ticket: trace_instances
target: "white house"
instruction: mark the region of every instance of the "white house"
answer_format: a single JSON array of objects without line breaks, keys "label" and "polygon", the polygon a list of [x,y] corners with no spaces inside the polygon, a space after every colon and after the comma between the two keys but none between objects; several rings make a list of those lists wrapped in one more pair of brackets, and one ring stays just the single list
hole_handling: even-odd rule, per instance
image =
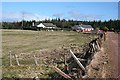
[{"label": "white house", "polygon": [[53,29],[57,27],[57,26],[51,23],[41,23],[36,26],[39,28]]}]

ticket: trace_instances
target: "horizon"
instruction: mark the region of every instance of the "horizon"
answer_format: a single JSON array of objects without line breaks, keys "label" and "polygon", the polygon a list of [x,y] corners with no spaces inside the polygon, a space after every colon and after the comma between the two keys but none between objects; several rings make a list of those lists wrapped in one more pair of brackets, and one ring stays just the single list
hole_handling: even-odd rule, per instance
[{"label": "horizon", "polygon": [[[118,19],[111,19],[102,21],[103,20],[94,20],[90,21],[89,19],[89,21],[83,20],[85,21],[78,20],[69,19],[69,20],[64,19],[59,19],[62,21],[63,20],[69,21],[70,20],[72,21],[75,22],[75,21],[82,22],[95,22],[93,21],[97,22],[101,21],[100,22],[109,22],[110,20],[115,21],[120,20]],[[50,19],[38,20],[27,20],[15,21],[4,21],[0,22],[1,23],[5,23],[3,22],[7,23],[5,22],[10,23],[14,23],[19,22],[26,21],[30,22],[29,21],[42,22],[43,21],[44,22],[46,20],[51,21],[55,19],[54,17],[54,19],[51,19],[51,20]],[[58,19],[60,18],[56,18],[57,19]]]},{"label": "horizon", "polygon": [[112,20],[117,20],[118,18],[118,2],[3,2],[2,5],[2,13],[1,11],[2,18],[2,22],[18,22],[23,20],[23,19],[28,21],[32,20],[41,21],[47,19],[53,19],[57,18],[69,20],[86,21],[99,21],[99,20],[103,21],[107,21],[111,19]]}]

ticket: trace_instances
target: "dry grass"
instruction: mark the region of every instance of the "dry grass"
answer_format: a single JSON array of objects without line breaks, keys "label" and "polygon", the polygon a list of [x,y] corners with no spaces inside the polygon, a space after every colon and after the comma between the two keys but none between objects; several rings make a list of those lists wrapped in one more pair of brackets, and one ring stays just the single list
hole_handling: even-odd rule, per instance
[{"label": "dry grass", "polygon": [[[29,66],[30,69],[29,69],[30,71],[29,72],[25,71],[27,70],[28,66],[26,67],[20,67],[16,66],[10,67],[9,64],[9,58],[8,54],[10,50],[13,54],[28,53],[34,52],[38,50],[45,49],[51,50],[52,49],[58,49],[64,45],[64,46],[69,47],[71,43],[72,44],[76,44],[78,46],[84,45],[85,43],[89,43],[87,42],[91,40],[89,39],[93,39],[97,36],[93,35],[86,34],[80,33],[79,33],[71,31],[62,31],[64,32],[60,31],[35,31],[19,30],[2,30],[2,47],[3,63],[3,76],[6,77],[11,77],[15,76],[20,77],[20,75],[25,76],[25,75],[30,73],[31,70],[33,72],[39,68],[44,71],[45,73],[46,69],[50,69],[50,68],[40,67],[40,66],[35,69],[32,68],[34,67],[33,65]],[[48,70],[47,74],[48,73],[50,73],[48,72],[52,70]],[[39,76],[42,77],[44,76]],[[44,69],[42,68],[46,68]]]},{"label": "dry grass", "polygon": [[61,32],[61,31],[48,32],[44,31],[31,31],[15,30],[3,30],[2,35],[2,39],[3,55],[6,54],[8,54],[9,51],[11,51],[16,54],[20,53],[29,52],[36,50],[45,49],[49,49],[53,48],[52,49],[61,47],[63,45],[68,46],[73,43],[74,43],[80,46],[81,45],[85,45],[83,44],[90,40],[88,38],[88,37],[92,38],[93,36],[86,34],[79,33],[66,31]]}]

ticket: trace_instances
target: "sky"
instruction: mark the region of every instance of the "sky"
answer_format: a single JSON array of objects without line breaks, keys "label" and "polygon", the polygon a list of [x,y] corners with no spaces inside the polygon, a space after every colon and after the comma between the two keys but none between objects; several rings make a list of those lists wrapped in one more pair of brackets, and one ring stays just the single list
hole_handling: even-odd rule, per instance
[{"label": "sky", "polygon": [[55,18],[66,19],[81,20],[81,21],[85,20],[89,21],[98,20],[103,20],[101,21],[112,19],[118,19],[118,2],[2,2],[2,12],[0,13],[2,18],[2,21],[20,21],[24,18],[26,20],[38,20],[51,19]]},{"label": "sky", "polygon": [[118,18],[120,21],[120,2],[119,0],[118,7]]}]

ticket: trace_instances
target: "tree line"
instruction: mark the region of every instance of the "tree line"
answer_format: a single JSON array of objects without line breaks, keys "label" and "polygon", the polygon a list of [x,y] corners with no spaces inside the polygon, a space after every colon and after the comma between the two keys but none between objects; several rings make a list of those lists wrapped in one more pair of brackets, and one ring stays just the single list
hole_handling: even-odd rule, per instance
[{"label": "tree line", "polygon": [[27,21],[23,20],[25,21],[15,22],[2,22],[2,28],[5,29],[26,29],[31,30],[35,28],[32,26],[34,22],[35,26],[36,25],[40,23],[52,23],[56,25],[58,27],[62,29],[66,29],[70,30],[72,26],[81,24],[85,24],[88,25],[88,24],[92,26],[94,28],[104,29],[105,27],[109,29],[110,30],[120,30],[120,20],[114,20],[102,21],[98,20],[100,21],[82,21],[72,20],[68,20],[57,18],[55,19],[51,19],[53,20],[47,19],[46,19],[42,21],[34,21],[36,20]]}]

